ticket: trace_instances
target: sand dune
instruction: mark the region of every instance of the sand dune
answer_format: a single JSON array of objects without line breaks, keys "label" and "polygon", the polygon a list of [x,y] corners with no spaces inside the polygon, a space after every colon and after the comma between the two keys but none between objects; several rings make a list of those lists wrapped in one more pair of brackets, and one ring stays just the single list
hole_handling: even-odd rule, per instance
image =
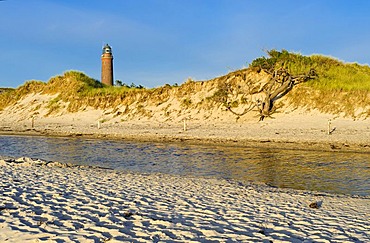
[{"label": "sand dune", "polygon": [[[232,181],[207,178],[197,178],[158,174],[137,174],[89,167],[71,166],[27,158],[14,159],[0,158],[0,242],[225,242],[370,242],[370,198],[348,196],[273,188],[264,185],[248,184]],[[322,202],[319,208],[308,207],[312,202]]]}]

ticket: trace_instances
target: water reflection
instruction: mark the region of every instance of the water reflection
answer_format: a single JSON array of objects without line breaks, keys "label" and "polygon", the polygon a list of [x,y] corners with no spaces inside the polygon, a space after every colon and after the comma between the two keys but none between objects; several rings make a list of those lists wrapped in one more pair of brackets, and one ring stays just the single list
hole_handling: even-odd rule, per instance
[{"label": "water reflection", "polygon": [[370,195],[370,162],[368,154],[313,152],[292,150],[283,151],[275,149],[251,148],[238,148],[218,146],[206,146],[160,143],[138,143],[114,140],[101,140],[73,138],[23,137],[19,136],[0,136],[0,155],[37,157],[50,160],[102,166],[116,169],[152,173],[156,172],[186,175],[203,176],[261,182],[267,183],[274,186],[339,193],[363,195]]}]

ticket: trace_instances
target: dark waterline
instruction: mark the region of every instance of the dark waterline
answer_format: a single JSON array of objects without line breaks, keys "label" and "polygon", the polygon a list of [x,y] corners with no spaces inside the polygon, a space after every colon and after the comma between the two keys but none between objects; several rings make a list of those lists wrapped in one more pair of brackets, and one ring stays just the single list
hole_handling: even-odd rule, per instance
[{"label": "dark waterline", "polygon": [[263,182],[273,186],[344,194],[361,195],[365,196],[370,195],[370,154],[317,152],[293,150],[283,150],[260,148],[247,148],[180,144],[131,142],[119,140],[106,140],[75,138],[38,137],[24,136],[0,136],[0,155],[19,157],[24,156],[56,161],[87,165],[95,165],[114,169],[150,173],[158,172],[163,173],[232,179],[243,181]]}]

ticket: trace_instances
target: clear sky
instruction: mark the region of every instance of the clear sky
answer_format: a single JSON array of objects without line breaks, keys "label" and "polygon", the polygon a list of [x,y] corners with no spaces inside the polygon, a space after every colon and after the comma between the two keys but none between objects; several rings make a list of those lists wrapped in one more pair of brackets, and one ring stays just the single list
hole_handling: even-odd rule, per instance
[{"label": "clear sky", "polygon": [[0,2],[0,87],[17,87],[28,80],[37,80],[48,81],[50,77],[61,74],[68,70],[79,70],[96,79],[100,79],[101,62],[100,57],[103,44],[108,43],[112,46],[114,58],[114,80],[118,79],[128,84],[134,83],[149,87],[154,87],[166,84],[182,83],[190,77],[196,80],[207,80],[247,66],[252,60],[265,54],[263,50],[276,49],[285,49],[308,55],[316,53],[332,56],[347,62],[370,63],[370,1],[365,0],[170,0],[6,0]]}]

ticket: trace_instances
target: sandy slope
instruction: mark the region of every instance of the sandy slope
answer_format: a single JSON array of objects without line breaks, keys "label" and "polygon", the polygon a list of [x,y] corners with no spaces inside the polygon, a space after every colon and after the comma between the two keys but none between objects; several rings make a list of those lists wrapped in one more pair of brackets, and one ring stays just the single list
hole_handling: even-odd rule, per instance
[{"label": "sandy slope", "polygon": [[[0,133],[13,133],[47,135],[104,137],[152,141],[165,141],[170,142],[174,141],[200,143],[221,143],[236,146],[268,146],[292,149],[305,149],[337,151],[347,151],[370,152],[370,120],[355,120],[312,111],[308,112],[303,110],[292,110],[286,109],[284,113],[275,114],[275,119],[267,119],[260,123],[255,116],[244,117],[238,120],[224,111],[215,111],[214,115],[220,113],[224,120],[210,118],[202,120],[195,114],[186,120],[186,131],[184,131],[184,120],[180,118],[165,121],[160,119],[148,119],[144,117],[138,117],[123,122],[119,117],[113,118],[109,112],[87,108],[85,110],[74,113],[65,112],[55,116],[48,116],[40,115],[34,119],[34,125],[32,129],[32,119],[26,115],[31,114],[32,106],[27,106],[25,101],[17,107],[10,107],[0,112]],[[328,123],[330,119],[332,134],[328,134]],[[47,113],[47,109],[39,109],[40,114]],[[42,95],[39,99],[46,99]]]},{"label": "sandy slope", "polygon": [[[274,188],[257,185],[244,184],[232,181],[186,177],[158,174],[136,174],[85,167],[64,167],[59,164],[22,158],[17,161],[0,159],[0,242],[142,242],[321,242],[370,242],[370,198],[360,198]],[[309,203],[323,201],[319,209],[310,208]]]}]

